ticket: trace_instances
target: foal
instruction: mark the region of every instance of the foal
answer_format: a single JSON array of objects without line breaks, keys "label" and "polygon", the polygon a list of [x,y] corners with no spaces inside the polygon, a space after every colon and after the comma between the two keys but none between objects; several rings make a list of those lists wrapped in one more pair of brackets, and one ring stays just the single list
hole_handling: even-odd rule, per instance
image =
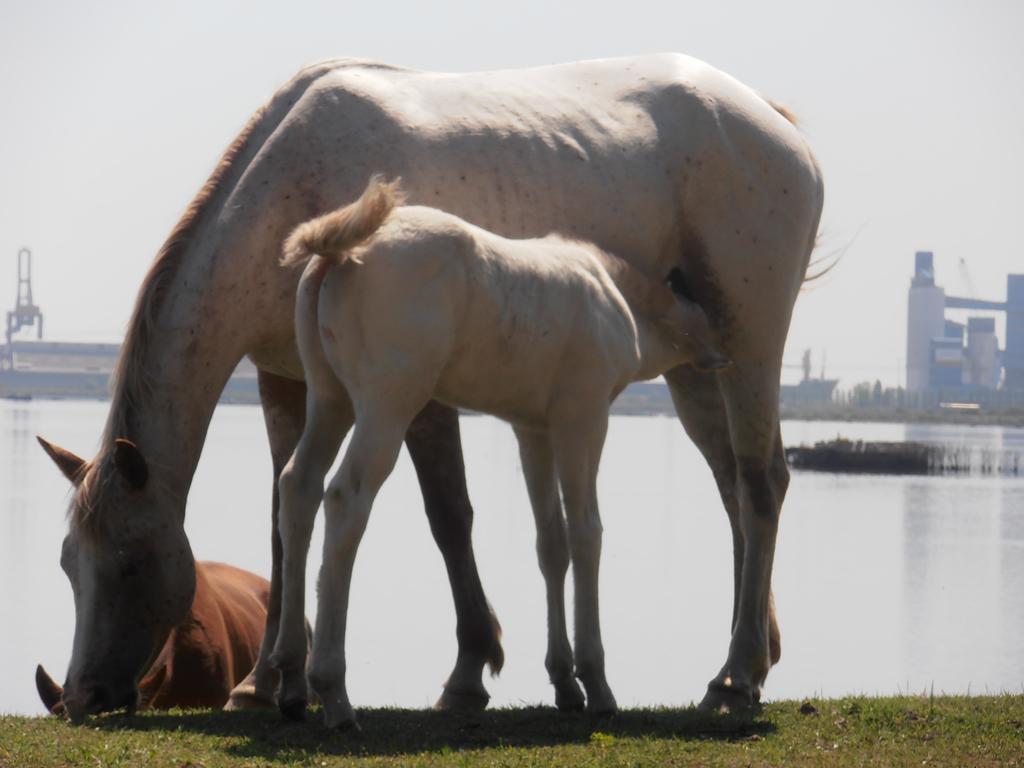
[{"label": "foal", "polygon": [[[280,531],[284,548],[282,624],[271,663],[282,673],[279,704],[287,717],[302,718],[307,697],[303,630],[305,568],[313,520],[321,499],[325,502],[326,530],[309,682],[323,703],[328,727],[345,727],[355,723],[345,686],[345,628],[352,564],[379,487],[390,475],[411,419],[431,400],[490,413],[512,423],[519,446],[537,529],[538,559],[547,589],[548,649],[545,663],[561,709],[582,709],[583,696],[574,678],[572,654],[565,626],[564,581],[571,557],[575,583],[575,671],[586,691],[587,710],[606,713],[617,708],[606,678],[598,617],[598,566],[602,533],[595,485],[610,403],[630,381],[652,378],[682,363],[715,370],[729,363],[716,350],[702,308],[682,295],[681,275],[676,270],[663,279],[648,278],[621,260],[590,245],[554,237],[510,241],[431,207],[400,207],[398,184],[374,178],[357,202],[297,227],[285,244],[284,266],[310,261],[297,288],[296,335],[309,393],[304,434],[280,478]],[[353,422],[354,435],[338,472],[323,492],[323,480]]]}]

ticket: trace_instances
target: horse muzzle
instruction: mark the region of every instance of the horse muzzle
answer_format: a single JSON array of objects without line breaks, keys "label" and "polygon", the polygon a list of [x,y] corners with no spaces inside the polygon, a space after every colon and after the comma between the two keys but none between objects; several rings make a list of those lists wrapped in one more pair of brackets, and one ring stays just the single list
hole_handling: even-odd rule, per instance
[{"label": "horse muzzle", "polygon": [[72,690],[66,687],[61,703],[70,721],[75,724],[81,724],[88,715],[125,709],[128,715],[133,715],[138,705],[139,695],[137,687],[133,686],[121,688],[115,688],[104,683],[91,683]]}]

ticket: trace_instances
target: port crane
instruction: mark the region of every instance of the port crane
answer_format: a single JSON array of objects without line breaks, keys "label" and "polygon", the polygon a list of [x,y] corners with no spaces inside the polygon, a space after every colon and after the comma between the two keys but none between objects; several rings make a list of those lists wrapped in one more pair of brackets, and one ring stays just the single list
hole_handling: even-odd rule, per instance
[{"label": "port crane", "polygon": [[6,313],[6,350],[8,355],[12,355],[12,336],[23,328],[33,326],[37,328],[37,337],[42,340],[43,330],[43,314],[37,305],[33,302],[31,278],[32,254],[30,248],[24,247],[19,250],[17,256],[18,270],[17,294],[14,310]]}]

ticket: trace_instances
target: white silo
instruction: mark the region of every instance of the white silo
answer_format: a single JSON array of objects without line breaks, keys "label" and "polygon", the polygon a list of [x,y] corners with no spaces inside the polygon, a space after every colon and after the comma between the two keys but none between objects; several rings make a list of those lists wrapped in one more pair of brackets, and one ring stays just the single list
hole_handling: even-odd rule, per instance
[{"label": "white silo", "polygon": [[1000,370],[998,359],[998,343],[996,335],[994,317],[970,317],[967,323],[967,344],[963,380],[964,385],[994,389],[998,385]]},{"label": "white silo", "polygon": [[929,390],[930,344],[932,339],[944,337],[945,331],[945,295],[943,289],[935,285],[934,276],[933,253],[929,251],[920,251],[915,254],[915,273],[912,279],[908,297],[907,350],[906,362],[907,368],[907,389],[913,392]]}]

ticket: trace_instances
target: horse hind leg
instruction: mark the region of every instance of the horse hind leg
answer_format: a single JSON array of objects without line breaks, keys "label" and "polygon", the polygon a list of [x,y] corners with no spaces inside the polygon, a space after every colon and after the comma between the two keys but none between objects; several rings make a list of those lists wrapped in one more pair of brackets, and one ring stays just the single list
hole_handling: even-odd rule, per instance
[{"label": "horse hind leg", "polygon": [[573,415],[569,419],[559,418],[552,424],[551,439],[567,522],[574,586],[575,642],[574,646],[575,672],[586,690],[586,711],[595,714],[614,714],[617,710],[617,703],[606,678],[604,652],[600,629],[598,591],[599,565],[603,532],[598,507],[596,480],[599,462],[607,427],[607,406],[602,403],[602,408],[584,412],[577,406],[572,407]]},{"label": "horse hind leg", "polygon": [[570,557],[565,521],[558,489],[554,460],[549,439],[546,433],[516,428],[516,434],[519,444],[521,461],[537,530],[537,553],[539,566],[545,582],[548,617],[548,642],[545,664],[551,682],[555,689],[555,705],[562,711],[578,711],[584,708],[584,696],[573,674],[573,657],[566,627],[565,598],[565,583]]},{"label": "horse hind leg", "polygon": [[[689,366],[681,366],[668,372],[665,376],[676,412],[688,435],[702,453],[712,472],[730,525],[733,547],[734,598],[731,619],[731,631],[735,630],[739,601],[745,546],[740,522],[736,480],[736,463],[729,431],[725,402],[719,389],[717,374],[700,372]],[[769,593],[769,643],[771,664],[777,664],[781,656],[781,636],[776,617],[773,599]],[[776,460],[773,467],[780,462],[785,472],[785,460],[780,435],[776,449]]]},{"label": "horse hind leg", "polygon": [[281,574],[282,587],[280,625],[269,663],[281,675],[277,698],[279,709],[289,719],[304,719],[308,696],[306,681],[306,661],[308,649],[308,631],[305,616],[305,590],[307,557],[315,516],[323,495],[323,481],[353,421],[352,405],[339,385],[329,393],[309,389],[306,426],[293,454],[280,475],[279,484],[281,507],[279,527],[283,552]]},{"label": "horse hind leg", "polygon": [[702,706],[716,711],[746,708],[760,700],[761,687],[772,663],[771,638],[771,618],[772,614],[771,579],[779,515],[788,482],[788,473],[781,451],[778,414],[778,366],[762,360],[722,374],[720,381],[725,402],[735,462],[739,526],[744,546],[735,620],[727,660],[718,675],[710,682]]},{"label": "horse hind leg", "polygon": [[345,680],[346,670],[345,643],[351,579],[356,554],[368,521],[374,499],[395,465],[408,426],[416,407],[405,420],[395,415],[385,417],[379,413],[358,413],[352,439],[339,470],[329,485],[324,496],[325,526],[323,559],[319,580],[319,596],[312,658],[308,673],[309,681],[324,707],[324,722],[327,727],[343,729],[355,726],[355,714],[348,697]]},{"label": "horse hind leg", "polygon": [[439,709],[475,711],[486,707],[490,697],[482,682],[484,665],[489,665],[493,675],[501,670],[504,659],[500,638],[501,630],[483,591],[473,551],[471,535],[473,512],[466,485],[457,411],[432,400],[414,419],[406,435],[406,444],[417,474],[432,534],[445,562],[456,611],[457,662],[436,705]]}]

